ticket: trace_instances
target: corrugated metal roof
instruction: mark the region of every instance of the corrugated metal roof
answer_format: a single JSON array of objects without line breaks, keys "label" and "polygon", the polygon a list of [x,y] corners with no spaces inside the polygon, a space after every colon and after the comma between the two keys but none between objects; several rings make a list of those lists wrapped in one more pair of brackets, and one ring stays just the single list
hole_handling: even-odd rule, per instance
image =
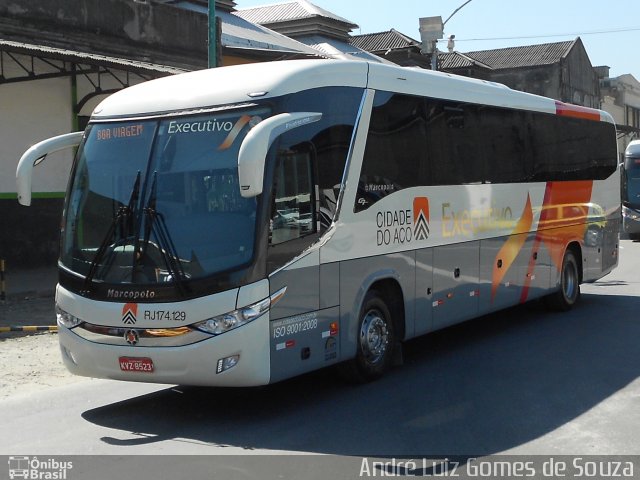
[{"label": "corrugated metal roof", "polygon": [[[529,67],[557,63],[565,56],[575,43],[575,41],[566,41],[551,43],[462,53],[458,52],[439,54],[440,68],[447,69],[466,68],[474,66],[495,70],[522,67]],[[368,52],[378,52],[415,47],[420,48],[420,42],[393,29],[391,31],[353,36],[351,40],[352,45]]]},{"label": "corrugated metal roof", "polygon": [[246,20],[234,14],[224,12],[220,12],[219,16],[222,24],[222,45],[229,47],[267,50],[278,51],[285,53],[298,53],[311,56],[322,56],[321,52],[309,46],[257,24]]},{"label": "corrugated metal roof", "polygon": [[[202,7],[208,10],[208,0],[152,0],[156,3],[158,3],[175,6],[184,9],[197,11]],[[233,0],[215,0],[217,12],[224,11],[231,11],[235,9],[237,3]]]},{"label": "corrugated metal roof", "polygon": [[40,55],[51,58],[91,65],[109,66],[109,67],[132,71],[172,74],[184,73],[188,70],[162,65],[144,62],[91,53],[89,53],[66,49],[5,40],[0,40],[0,50],[35,56]]},{"label": "corrugated metal roof", "polygon": [[547,65],[559,62],[567,53],[574,44],[576,40],[570,41],[497,49],[471,52],[465,53],[465,55],[486,65],[493,69],[503,69]]},{"label": "corrugated metal roof", "polygon": [[438,55],[439,69],[447,69],[466,68],[471,67],[478,64],[466,56],[456,52],[451,53],[441,53]]},{"label": "corrugated metal roof", "polygon": [[[300,54],[308,56],[322,56],[321,52],[291,38],[271,30],[243,17],[236,12],[217,11],[216,16],[220,18],[222,27],[222,43],[225,47],[263,51],[281,52],[285,54]],[[174,2],[173,6],[194,11],[207,15],[208,11],[207,6],[188,2]]]},{"label": "corrugated metal roof", "polygon": [[305,0],[298,0],[294,2],[282,3],[250,8],[241,8],[236,10],[235,14],[250,22],[265,25],[277,23],[321,17],[332,20],[339,23],[343,23],[351,29],[359,27],[350,21],[321,8]]},{"label": "corrugated metal roof", "polygon": [[351,39],[351,44],[363,50],[370,52],[376,52],[414,47],[420,47],[420,42],[400,33],[393,28],[389,31],[353,36]]},{"label": "corrugated metal roof", "polygon": [[[274,52],[289,56],[297,54],[309,57],[326,57],[322,52],[302,43],[261,26],[253,24],[227,12],[218,12],[222,26],[222,43],[224,47],[243,49],[254,51]],[[51,58],[92,65],[101,65],[130,71],[172,74],[183,73],[190,70],[169,66],[74,50],[0,39],[0,49],[13,52],[30,55],[41,55]]]},{"label": "corrugated metal roof", "polygon": [[312,47],[325,53],[328,57],[336,59],[355,60],[383,63],[394,65],[394,64],[382,58],[358,48],[346,42],[334,38],[330,38],[320,35],[301,37],[299,40]]}]

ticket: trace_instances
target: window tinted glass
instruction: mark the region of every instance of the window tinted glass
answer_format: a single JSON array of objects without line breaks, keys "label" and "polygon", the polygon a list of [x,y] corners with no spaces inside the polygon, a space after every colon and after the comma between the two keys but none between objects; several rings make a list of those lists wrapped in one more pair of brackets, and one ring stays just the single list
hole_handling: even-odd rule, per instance
[{"label": "window tinted glass", "polygon": [[640,157],[633,157],[627,156],[625,159],[625,169],[627,173],[635,178],[640,178]]},{"label": "window tinted glass", "polygon": [[292,129],[279,136],[273,144],[267,157],[268,163],[265,190],[271,192],[270,227],[270,239],[267,260],[267,271],[272,272],[298,255],[315,242],[334,219],[353,132],[363,93],[362,88],[330,87],[305,91],[277,99],[273,109],[277,112],[320,112],[322,116],[319,121]]},{"label": "window tinted glass", "polygon": [[257,200],[241,197],[237,174],[237,157],[240,144],[251,124],[271,114],[267,108],[190,116],[177,116],[161,120],[97,124],[90,126],[76,165],[65,211],[62,239],[61,262],[82,276],[94,269],[94,278],[110,283],[166,283],[171,276],[167,258],[175,260],[187,279],[207,276],[238,268],[251,262],[254,250]]},{"label": "window tinted glass", "polygon": [[615,126],[608,123],[548,114],[532,114],[532,121],[533,128],[532,149],[534,156],[534,168],[532,181],[546,181],[557,180],[561,181],[599,179],[607,178],[617,167],[617,155],[615,139]]},{"label": "window tinted glass", "polygon": [[605,179],[615,171],[617,162],[615,135],[615,127],[608,123],[543,113],[388,93],[377,92],[372,113],[356,201],[355,212],[365,209],[385,196],[405,188],[424,185],[452,185],[482,183],[505,183]]},{"label": "window tinted glass", "polygon": [[634,156],[625,156],[624,167],[622,174],[622,178],[623,182],[622,187],[622,199],[626,206],[636,209],[640,209],[640,157]]},{"label": "window tinted glass", "polygon": [[357,115],[363,95],[362,89],[342,87],[328,87],[312,90],[308,90],[282,98],[282,102],[277,105],[278,112],[322,112],[320,121],[293,130],[281,136],[278,142],[280,150],[287,150],[306,143],[313,151],[316,163],[315,169],[319,190],[319,218],[322,228],[329,227],[336,213],[337,202]]},{"label": "window tinted glass", "polygon": [[383,92],[376,94],[365,151],[365,157],[360,178],[358,198],[360,209],[366,208],[385,196],[402,189],[420,185],[423,179],[430,177],[430,163],[426,161],[427,117],[424,101],[419,98],[400,95],[392,95]]},{"label": "window tinted glass", "polygon": [[316,231],[316,225],[313,204],[313,181],[311,155],[305,151],[298,152],[282,152],[279,156],[275,174],[272,212],[270,229],[271,235],[271,244],[274,245],[306,236]]}]

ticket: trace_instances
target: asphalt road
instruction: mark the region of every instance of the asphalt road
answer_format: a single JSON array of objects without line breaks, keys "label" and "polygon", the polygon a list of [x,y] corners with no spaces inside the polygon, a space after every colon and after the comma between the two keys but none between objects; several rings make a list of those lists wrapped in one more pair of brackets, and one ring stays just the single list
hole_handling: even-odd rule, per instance
[{"label": "asphalt road", "polygon": [[[244,455],[216,461],[216,471],[233,472],[224,478],[266,478],[241,465],[262,465],[244,456],[258,454],[326,454],[334,456],[331,465],[338,469],[346,461],[352,470],[337,478],[358,477],[353,463],[364,457],[407,457],[510,454],[527,455],[640,455],[640,408],[640,244],[622,240],[619,269],[595,284],[583,285],[581,303],[568,314],[549,313],[536,303],[485,317],[409,342],[405,348],[405,364],[377,382],[361,386],[344,385],[329,369],[267,387],[242,389],[186,388],[92,380],[1,402],[0,454],[7,455]],[[310,470],[299,471],[289,464],[297,478],[317,478]],[[99,463],[93,473],[111,471],[112,462]]]}]

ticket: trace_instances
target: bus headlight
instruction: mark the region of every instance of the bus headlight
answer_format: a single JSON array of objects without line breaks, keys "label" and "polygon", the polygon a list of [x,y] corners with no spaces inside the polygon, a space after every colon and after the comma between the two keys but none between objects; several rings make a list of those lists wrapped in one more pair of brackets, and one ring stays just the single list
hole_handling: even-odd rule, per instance
[{"label": "bus headlight", "polygon": [[55,310],[56,314],[57,323],[69,329],[76,327],[82,323],[83,323],[81,319],[63,310],[56,304]]},{"label": "bus headlight", "polygon": [[266,298],[256,303],[240,309],[202,321],[192,325],[192,327],[210,334],[218,335],[246,324],[256,319],[269,310],[271,303],[271,298]]}]

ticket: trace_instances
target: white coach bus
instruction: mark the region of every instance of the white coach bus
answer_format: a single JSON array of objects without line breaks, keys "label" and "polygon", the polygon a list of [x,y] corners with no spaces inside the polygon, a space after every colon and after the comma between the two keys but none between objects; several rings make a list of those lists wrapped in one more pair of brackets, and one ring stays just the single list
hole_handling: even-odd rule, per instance
[{"label": "white coach bus", "polygon": [[67,192],[63,216],[56,302],[62,356],[68,369],[77,375],[135,381],[190,385],[245,386],[268,384],[336,363],[357,381],[375,380],[392,365],[404,340],[542,296],[558,309],[569,310],[579,298],[579,284],[603,277],[617,265],[620,201],[615,126],[607,113],[516,91],[498,84],[446,74],[362,62],[302,60],[227,67],[168,77],[128,88],[107,98],[94,111],[86,131],[45,140],[24,153],[17,170],[19,201],[29,205],[32,167],[49,152],[79,145]]}]

